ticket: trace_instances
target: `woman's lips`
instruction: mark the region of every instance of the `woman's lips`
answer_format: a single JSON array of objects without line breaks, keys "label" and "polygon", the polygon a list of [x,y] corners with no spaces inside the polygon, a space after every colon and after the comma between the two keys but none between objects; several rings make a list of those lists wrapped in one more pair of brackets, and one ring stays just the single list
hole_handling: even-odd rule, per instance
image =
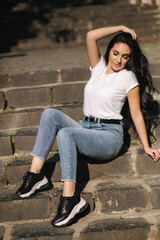
[{"label": "woman's lips", "polygon": [[114,63],[115,67],[120,67],[122,65]]}]

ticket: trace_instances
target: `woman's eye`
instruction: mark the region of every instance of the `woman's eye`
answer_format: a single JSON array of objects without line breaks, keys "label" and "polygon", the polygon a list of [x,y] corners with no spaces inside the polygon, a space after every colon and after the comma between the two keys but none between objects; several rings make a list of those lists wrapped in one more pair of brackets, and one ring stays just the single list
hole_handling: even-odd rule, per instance
[{"label": "woman's eye", "polygon": [[119,54],[117,53],[113,53],[113,55],[117,56]]},{"label": "woman's eye", "polygon": [[130,57],[128,56],[127,56],[122,57],[126,60]]}]

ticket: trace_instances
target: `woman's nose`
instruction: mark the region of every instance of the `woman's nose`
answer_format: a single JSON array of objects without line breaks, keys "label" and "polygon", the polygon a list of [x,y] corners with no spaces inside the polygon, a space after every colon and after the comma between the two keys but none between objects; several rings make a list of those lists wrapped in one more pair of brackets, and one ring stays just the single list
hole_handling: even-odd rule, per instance
[{"label": "woman's nose", "polygon": [[118,56],[117,58],[117,62],[120,63],[121,63],[121,56]]}]

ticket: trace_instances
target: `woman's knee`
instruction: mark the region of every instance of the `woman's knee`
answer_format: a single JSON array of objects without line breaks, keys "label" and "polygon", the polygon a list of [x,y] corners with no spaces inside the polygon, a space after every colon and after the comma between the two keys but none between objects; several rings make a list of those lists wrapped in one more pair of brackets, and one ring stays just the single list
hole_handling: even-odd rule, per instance
[{"label": "woman's knee", "polygon": [[59,110],[53,109],[55,108],[48,108],[46,109],[42,112],[41,119],[48,120],[46,119],[52,118],[53,119],[57,114]]},{"label": "woman's knee", "polygon": [[67,140],[69,136],[69,139],[72,134],[72,128],[68,127],[66,127],[61,129],[60,129],[57,134],[57,141],[65,140],[67,137]]}]

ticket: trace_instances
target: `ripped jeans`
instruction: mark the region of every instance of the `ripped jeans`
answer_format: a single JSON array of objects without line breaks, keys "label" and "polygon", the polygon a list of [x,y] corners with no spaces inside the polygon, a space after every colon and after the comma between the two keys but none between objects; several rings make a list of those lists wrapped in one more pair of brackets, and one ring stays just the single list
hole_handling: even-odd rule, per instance
[{"label": "ripped jeans", "polygon": [[123,144],[123,127],[119,124],[110,124],[96,123],[88,122],[83,120],[78,123],[72,119],[62,112],[53,108],[48,108],[42,113],[36,141],[31,155],[38,157],[44,161],[45,161],[52,146],[54,143],[56,135],[59,152],[62,171],[62,181],[71,181],[76,182],[77,160],[77,150],[82,154],[97,160],[109,160],[115,158],[118,154]]}]

